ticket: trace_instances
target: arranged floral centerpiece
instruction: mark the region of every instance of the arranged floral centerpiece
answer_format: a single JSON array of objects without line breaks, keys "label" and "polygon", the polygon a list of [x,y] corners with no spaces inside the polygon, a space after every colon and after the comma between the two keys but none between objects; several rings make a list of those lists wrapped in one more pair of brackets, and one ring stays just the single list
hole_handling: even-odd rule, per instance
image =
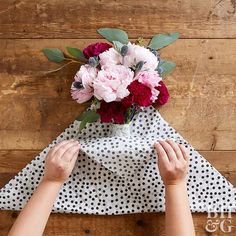
[{"label": "arranged floral centerpiece", "polygon": [[153,104],[164,105],[168,100],[169,95],[168,90],[163,81],[163,77],[172,71],[176,65],[173,62],[161,59],[158,50],[170,44],[179,38],[179,33],[159,34],[155,35],[150,41],[147,47],[143,46],[143,39],[140,38],[134,42],[129,41],[127,33],[123,30],[110,28],[101,28],[96,31],[111,43],[99,42],[91,44],[82,50],[75,48],[67,47],[68,56],[59,49],[46,48],[42,50],[49,60],[59,63],[66,61],[70,61],[66,63],[77,62],[82,64],[76,74],[71,87],[72,98],[80,104],[91,100],[92,104],[91,109],[84,112],[77,119],[81,121],[80,130],[84,128],[86,124],[100,120],[103,123],[125,124],[129,123],[132,119],[143,107],[147,107]]}]

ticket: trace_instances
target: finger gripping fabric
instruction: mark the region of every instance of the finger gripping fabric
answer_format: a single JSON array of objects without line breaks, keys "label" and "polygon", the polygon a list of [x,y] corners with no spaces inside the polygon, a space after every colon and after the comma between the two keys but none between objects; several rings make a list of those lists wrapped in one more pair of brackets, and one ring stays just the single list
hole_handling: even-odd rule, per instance
[{"label": "finger gripping fabric", "polygon": [[166,139],[172,139],[178,143],[182,144],[190,151],[190,163],[187,184],[190,206],[192,212],[221,211],[235,211],[236,207],[236,192],[234,187],[179,134],[169,125],[153,107],[145,108],[145,109],[135,116],[130,126],[130,136],[116,136],[111,130],[113,124],[103,124],[98,122],[90,124],[80,133],[77,132],[80,123],[76,121],[72,124],[20,172],[3,187],[0,191],[0,208],[8,210],[20,210],[25,204],[32,194],[43,177],[44,167],[44,160],[49,150],[57,143],[63,140],[73,138],[78,139],[81,145],[81,149],[74,169],[69,179],[62,187],[54,204],[53,212],[70,213],[111,214],[122,214],[142,212],[163,212],[165,208],[164,186],[158,171],[157,165],[156,154],[153,146],[156,141]]}]

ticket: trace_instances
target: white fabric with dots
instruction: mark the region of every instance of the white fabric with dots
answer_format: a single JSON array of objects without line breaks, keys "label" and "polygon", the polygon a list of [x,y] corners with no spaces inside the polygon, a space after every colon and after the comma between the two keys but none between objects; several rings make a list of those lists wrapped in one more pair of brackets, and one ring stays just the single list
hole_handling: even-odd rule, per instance
[{"label": "white fabric with dots", "polygon": [[20,172],[3,187],[0,191],[0,209],[9,210],[21,210],[34,191],[43,176],[44,162],[45,157],[52,146],[65,139],[75,138],[79,140],[81,144],[81,148],[77,163],[69,179],[62,187],[54,204],[53,212],[70,213],[109,214],[122,214],[142,212],[163,212],[165,208],[164,186],[157,169],[156,156],[153,145],[156,140],[171,138],[177,142],[185,145],[190,150],[190,165],[187,185],[191,210],[195,212],[218,211],[236,211],[236,192],[234,187],[227,180],[169,125],[153,107],[146,108],[135,116],[131,124],[131,137],[109,136],[111,124],[102,124],[98,122],[90,124],[79,134],[77,132],[80,122],[76,121],[72,124]]}]

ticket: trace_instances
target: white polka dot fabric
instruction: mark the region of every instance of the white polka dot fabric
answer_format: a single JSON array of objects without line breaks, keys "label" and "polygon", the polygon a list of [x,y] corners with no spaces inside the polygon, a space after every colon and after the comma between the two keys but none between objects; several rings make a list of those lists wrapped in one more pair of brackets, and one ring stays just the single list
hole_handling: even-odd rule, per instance
[{"label": "white polka dot fabric", "polygon": [[142,212],[163,212],[165,208],[164,186],[157,169],[156,156],[153,145],[156,140],[165,139],[172,139],[179,143],[183,143],[190,152],[190,165],[187,185],[191,210],[194,212],[219,211],[236,211],[236,192],[231,183],[230,183],[188,143],[169,125],[153,107],[145,108],[145,109],[135,116],[130,127],[131,137],[110,136],[110,132],[111,124],[102,124],[98,122],[90,124],[80,133],[76,134],[80,123],[76,121],[72,124],[55,140],[47,147],[32,161],[8,183],[0,190],[0,208],[7,210],[20,210],[25,204],[32,194],[42,178],[44,170],[44,160],[50,148],[59,142],[65,139],[75,138],[79,140],[81,144],[81,150],[75,167],[69,179],[62,187],[56,200],[52,212],[71,213],[108,214],[122,214]]}]

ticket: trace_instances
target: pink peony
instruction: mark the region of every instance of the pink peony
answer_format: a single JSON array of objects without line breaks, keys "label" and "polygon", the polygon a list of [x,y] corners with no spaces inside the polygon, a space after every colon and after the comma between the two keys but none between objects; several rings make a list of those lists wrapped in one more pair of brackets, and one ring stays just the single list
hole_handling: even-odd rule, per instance
[{"label": "pink peony", "polygon": [[162,80],[157,71],[139,71],[135,77],[135,79],[136,79],[141,83],[145,85],[151,89],[152,94],[151,101],[153,101],[154,102],[157,98],[159,94],[159,92],[157,88],[155,87],[159,86],[159,82]]},{"label": "pink peony", "polygon": [[99,55],[100,61],[100,65],[103,67],[108,67],[112,65],[117,65],[122,64],[128,67],[132,67],[134,68],[138,62],[142,61],[146,62],[145,63],[142,68],[142,70],[148,70],[153,71],[157,68],[158,64],[158,61],[156,56],[148,49],[144,47],[138,45],[132,44],[129,42],[127,46],[128,46],[128,51],[125,57],[123,58],[119,52],[113,48],[111,48],[108,50],[104,52]]},{"label": "pink peony", "polygon": [[94,96],[96,97],[100,100],[105,100],[106,102],[119,101],[123,98],[129,95],[129,90],[128,92],[127,86],[132,82],[134,74],[130,69],[122,65],[114,65],[101,69],[98,73],[97,77],[94,81]]},{"label": "pink peony", "polygon": [[112,47],[110,44],[98,42],[98,43],[91,44],[83,50],[83,53],[86,58],[91,58],[89,57],[97,56],[101,53],[107,50]]},{"label": "pink peony", "polygon": [[128,51],[125,57],[124,58],[124,65],[128,66],[129,67],[135,67],[138,62],[142,61],[146,62],[145,63],[142,68],[142,70],[150,70],[154,71],[157,67],[158,66],[158,62],[157,58],[150,50],[146,48],[129,42],[127,46],[128,46]]},{"label": "pink peony", "polygon": [[100,61],[101,68],[102,67],[109,67],[109,66],[121,64],[122,60],[122,57],[119,52],[117,52],[114,48],[110,48],[109,50],[104,52],[99,55]]},{"label": "pink peony", "polygon": [[92,88],[88,88],[76,89],[72,88],[71,91],[72,98],[77,101],[77,102],[81,104],[82,103],[86,102],[86,101],[90,100],[93,95],[93,90]]},{"label": "pink peony", "polygon": [[93,95],[93,82],[95,79],[97,75],[98,70],[96,68],[92,67],[89,65],[82,65],[79,70],[76,74],[74,80],[75,78],[75,82],[80,83],[81,83],[79,87],[77,86],[75,87],[73,82],[71,89],[71,92],[72,98],[78,102],[79,103],[83,103],[89,100]]},{"label": "pink peony", "polygon": [[86,65],[82,65],[79,70],[76,74],[74,78],[76,82],[81,82],[84,88],[91,87],[92,87],[93,82],[97,75],[98,71],[98,69],[87,64]]}]

